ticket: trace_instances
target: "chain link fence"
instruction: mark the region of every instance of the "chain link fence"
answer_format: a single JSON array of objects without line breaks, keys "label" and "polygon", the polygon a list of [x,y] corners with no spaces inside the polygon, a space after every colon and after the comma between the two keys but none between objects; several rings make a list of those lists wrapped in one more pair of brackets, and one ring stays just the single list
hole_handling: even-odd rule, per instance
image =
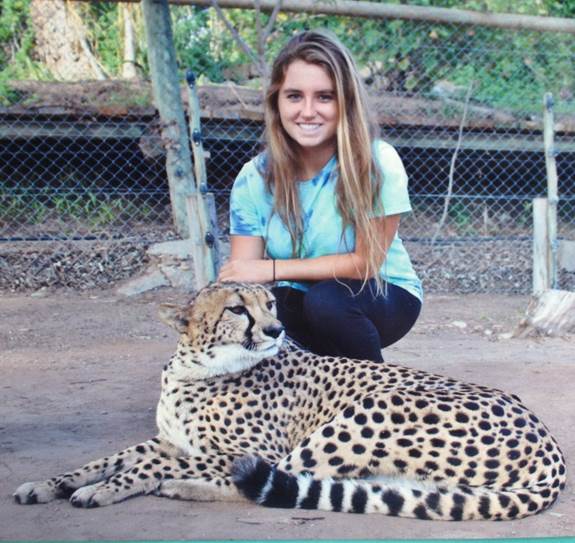
[{"label": "chain link fence", "polygon": [[[409,175],[413,213],[402,219],[400,231],[428,292],[527,293],[531,290],[532,198],[546,195],[546,172],[542,128],[543,94],[551,90],[555,96],[556,152],[559,180],[559,237],[575,240],[575,57],[567,36],[394,21],[369,21],[338,17],[335,29],[354,52],[373,100],[373,110],[381,125],[382,137],[397,147]],[[159,122],[151,102],[150,89],[146,84],[113,82],[64,84],[12,82],[11,104],[0,108],[0,288],[14,290],[58,286],[88,288],[107,286],[141,273],[148,261],[147,246],[158,241],[177,239],[172,220]],[[238,80],[200,89],[209,188],[215,193],[222,240],[227,240],[227,204],[232,183],[241,166],[262,149],[261,97],[255,80]],[[289,29],[326,25],[327,18],[294,16]],[[561,272],[559,287],[575,290],[573,273]],[[288,35],[272,40],[274,52]]]}]

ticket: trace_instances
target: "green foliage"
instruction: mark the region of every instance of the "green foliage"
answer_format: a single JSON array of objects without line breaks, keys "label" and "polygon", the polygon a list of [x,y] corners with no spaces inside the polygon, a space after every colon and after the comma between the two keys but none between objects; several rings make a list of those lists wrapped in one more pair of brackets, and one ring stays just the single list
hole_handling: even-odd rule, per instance
[{"label": "green foliage", "polygon": [[18,100],[18,94],[11,89],[8,84],[9,80],[28,79],[44,79],[47,75],[46,70],[36,62],[32,60],[32,54],[34,43],[34,35],[29,22],[29,0],[3,0],[0,10],[0,105],[7,105]]},{"label": "green foliage", "polygon": [[37,194],[0,192],[0,225],[7,226],[11,224],[22,225],[38,225],[53,221],[63,224],[73,223],[74,227],[78,225],[94,228],[120,226],[128,221],[132,223],[150,221],[154,216],[154,212],[151,206],[142,202],[137,202],[132,198],[120,197],[109,194],[97,194],[89,191],[81,192],[71,190],[54,193],[52,189],[47,189]]},{"label": "green foliage", "polygon": [[[200,7],[176,7],[171,9],[173,24],[174,38],[179,64],[183,70],[190,69],[204,81],[209,81],[217,83],[229,80],[239,83],[244,83],[249,76],[257,73],[253,65],[254,58],[247,55],[238,44],[224,24],[218,17],[214,10]],[[226,9],[226,15],[230,21],[239,31],[242,38],[253,51],[257,50],[254,16],[253,10]]]},{"label": "green foliage", "polygon": [[83,20],[87,26],[91,42],[99,61],[108,75],[112,78],[118,78],[122,76],[124,58],[123,45],[124,33],[122,17],[130,16],[136,37],[136,63],[144,74],[148,74],[148,65],[144,35],[144,30],[139,9],[137,9],[137,4],[133,5],[128,16],[127,10],[120,14],[120,4],[112,2],[92,2],[84,6]]},{"label": "green foliage", "polygon": [[93,45],[100,61],[105,68],[107,72],[113,76],[117,76],[121,73],[122,65],[122,43],[121,28],[118,22],[118,4],[105,2],[89,3],[89,10],[86,18]]},{"label": "green foliage", "polygon": [[[540,113],[542,93],[549,91],[557,96],[564,92],[575,92],[575,69],[572,58],[572,36],[558,33],[524,32],[478,27],[318,15],[281,13],[266,46],[266,56],[269,63],[290,36],[303,29],[329,28],[351,49],[364,76],[375,92],[383,91],[437,97],[436,84],[444,79],[460,90],[459,94],[448,98],[463,100],[468,85],[473,84],[472,100],[489,106],[525,113]],[[189,67],[209,81],[218,82],[232,80],[242,84],[249,84],[249,78],[256,75],[251,59],[243,53],[211,8],[174,7],[172,9],[178,55],[183,67]],[[420,0],[410,3],[415,5],[476,10],[483,12],[497,12],[568,17],[575,15],[575,1],[525,0],[519,3],[513,0]],[[257,37],[254,11],[226,10],[226,14],[238,30],[243,40],[256,50]],[[558,114],[572,106],[559,100],[557,106]],[[268,15],[264,15],[262,25],[266,24]],[[252,64],[251,72],[246,68]]]},{"label": "green foliage", "polygon": [[469,206],[459,201],[455,201],[449,208],[449,216],[456,227],[458,232],[461,233],[467,234],[473,231],[473,218]]},{"label": "green foliage", "polygon": [[[329,17],[316,17],[310,26],[326,26],[334,31],[351,50],[364,73],[368,72],[367,83],[375,82],[374,90],[441,97],[436,91],[436,83],[446,80],[459,90],[458,94],[447,97],[462,100],[469,85],[473,83],[472,99],[489,106],[524,112],[540,112],[542,93],[549,91],[557,95],[568,89],[575,90],[575,67],[572,60],[572,36],[558,33],[516,32],[492,28],[421,23],[409,21],[386,21]],[[521,4],[521,9],[517,11],[517,3],[504,0],[468,1],[464,3],[447,0],[421,0],[418,4],[439,7],[454,7],[479,10],[518,12],[529,14],[542,14],[539,1],[527,0]],[[557,111],[567,110],[570,106],[559,102]]]},{"label": "green foliage", "polygon": [[218,32],[213,29],[214,19],[209,10],[196,7],[188,7],[172,11],[174,40],[178,56],[178,60],[182,70],[190,69],[198,76],[202,76],[212,82],[223,82],[225,70],[234,64],[234,59],[237,55],[232,43],[231,37],[225,32]]},{"label": "green foliage", "polygon": [[526,201],[521,204],[519,212],[515,220],[520,227],[527,228],[531,226],[533,219],[533,205],[532,201]]},{"label": "green foliage", "polygon": [[27,14],[29,7],[29,0],[4,0],[0,10],[0,70],[4,70],[11,59],[14,50],[19,48],[18,40],[27,33]]},{"label": "green foliage", "polygon": [[[375,92],[393,92],[438,97],[436,90],[438,81],[446,80],[459,90],[459,101],[468,85],[473,82],[473,100],[489,106],[524,112],[539,112],[542,93],[547,91],[568,96],[575,93],[575,68],[573,64],[573,40],[570,34],[511,31],[492,28],[318,15],[303,13],[280,13],[266,44],[266,57],[269,63],[292,34],[306,28],[329,28],[351,49],[366,80]],[[253,57],[245,53],[212,8],[171,5],[174,39],[181,71],[190,68],[204,81],[221,82],[229,80],[242,84],[260,85]],[[18,99],[6,86],[9,79],[44,79],[50,76],[33,59],[34,36],[29,19],[29,0],[3,0],[0,13],[0,104]],[[74,8],[80,13],[90,41],[100,62],[111,77],[121,76],[123,27],[119,4],[111,2],[93,2]],[[575,17],[575,0],[411,0],[410,5],[476,10],[482,12],[568,17]],[[226,9],[225,13],[244,41],[253,51],[257,51],[256,12],[252,10]],[[148,69],[141,17],[134,11],[138,44],[137,61],[146,75]],[[572,108],[573,104],[558,102],[558,112]],[[262,14],[262,27],[267,24],[270,14]],[[387,0],[399,4],[404,0]]]}]

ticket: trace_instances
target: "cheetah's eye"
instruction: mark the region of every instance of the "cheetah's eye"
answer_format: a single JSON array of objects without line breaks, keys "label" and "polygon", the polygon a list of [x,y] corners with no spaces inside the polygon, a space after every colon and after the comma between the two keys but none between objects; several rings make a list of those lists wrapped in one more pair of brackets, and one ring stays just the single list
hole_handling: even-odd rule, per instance
[{"label": "cheetah's eye", "polygon": [[242,305],[235,305],[237,306],[232,306],[225,308],[231,311],[233,313],[237,315],[241,315],[247,313],[247,312],[246,308]]},{"label": "cheetah's eye", "polygon": [[272,310],[276,304],[277,303],[273,300],[271,300],[266,303],[266,306],[268,310]]}]

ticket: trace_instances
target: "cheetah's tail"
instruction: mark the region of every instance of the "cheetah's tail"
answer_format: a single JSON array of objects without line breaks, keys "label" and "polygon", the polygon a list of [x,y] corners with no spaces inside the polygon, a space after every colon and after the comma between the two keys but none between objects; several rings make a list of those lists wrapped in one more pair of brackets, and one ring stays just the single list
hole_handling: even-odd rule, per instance
[{"label": "cheetah's tail", "polygon": [[535,514],[549,507],[557,497],[559,489],[543,483],[535,489],[523,488],[500,490],[483,487],[472,487],[463,485],[449,486],[432,482],[403,479],[401,477],[368,479],[317,480],[308,475],[295,475],[278,470],[260,458],[248,456],[235,461],[232,468],[232,480],[242,494],[259,504],[270,507],[307,509],[359,513],[370,513],[375,512],[396,516],[433,520],[470,520],[474,519],[505,520],[516,519]]}]

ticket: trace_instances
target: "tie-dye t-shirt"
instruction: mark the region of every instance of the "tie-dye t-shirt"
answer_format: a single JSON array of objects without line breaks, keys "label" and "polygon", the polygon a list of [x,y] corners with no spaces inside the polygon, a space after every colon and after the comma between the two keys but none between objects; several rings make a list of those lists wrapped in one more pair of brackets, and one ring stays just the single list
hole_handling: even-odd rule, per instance
[{"label": "tie-dye t-shirt", "polygon": [[[234,235],[262,237],[266,243],[266,251],[270,258],[281,259],[293,258],[291,236],[277,213],[273,213],[273,195],[268,192],[262,175],[266,158],[264,152],[243,166],[233,185],[230,201],[230,233]],[[354,229],[348,226],[342,236],[342,220],[336,206],[337,160],[334,155],[318,174],[309,180],[297,181],[304,228],[302,248],[298,258],[312,258],[321,256],[352,252],[356,246]],[[378,139],[374,144],[375,156],[384,176],[381,197],[384,215],[402,214],[411,211],[407,185],[407,176],[401,160],[394,147]],[[421,283],[413,269],[409,256],[400,238],[396,234],[380,272],[383,279],[408,291],[422,300]],[[306,291],[311,283],[302,281],[280,281],[277,286],[288,286]]]}]

